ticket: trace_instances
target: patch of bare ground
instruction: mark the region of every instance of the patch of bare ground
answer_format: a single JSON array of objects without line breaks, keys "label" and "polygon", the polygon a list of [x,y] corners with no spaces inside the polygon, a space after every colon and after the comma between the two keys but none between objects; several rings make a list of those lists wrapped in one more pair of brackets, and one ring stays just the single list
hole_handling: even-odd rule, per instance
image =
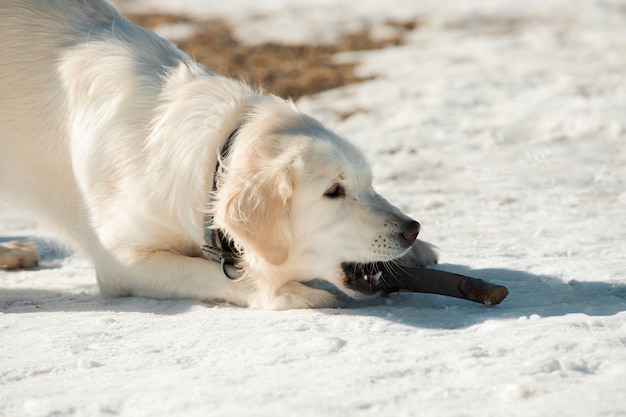
[{"label": "patch of bare ground", "polygon": [[418,19],[385,22],[392,34],[384,38],[375,37],[369,27],[356,31],[344,33],[334,44],[287,44],[268,42],[248,46],[238,40],[231,26],[223,19],[211,19],[201,20],[190,16],[164,13],[135,13],[126,15],[133,22],[148,29],[154,29],[163,25],[186,23],[193,25],[196,29],[192,35],[184,39],[175,40],[176,45],[211,71],[241,80],[270,92],[296,100],[303,95],[309,95],[348,84],[361,82],[373,78],[356,75],[356,63],[339,63],[332,59],[339,52],[377,49],[404,44],[406,32],[416,29],[419,24]]}]

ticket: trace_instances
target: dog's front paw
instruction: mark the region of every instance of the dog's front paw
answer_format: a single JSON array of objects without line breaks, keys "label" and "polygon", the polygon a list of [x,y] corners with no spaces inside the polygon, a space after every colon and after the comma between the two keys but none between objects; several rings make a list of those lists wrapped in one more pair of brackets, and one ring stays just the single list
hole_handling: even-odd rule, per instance
[{"label": "dog's front paw", "polygon": [[38,259],[35,245],[31,242],[12,241],[0,244],[0,269],[6,269],[10,270],[34,267],[38,265]]},{"label": "dog's front paw", "polygon": [[267,294],[258,298],[251,306],[264,309],[279,310],[319,308],[333,308],[338,306],[337,300],[335,296],[326,291],[313,288],[299,282],[291,281],[284,285],[271,295]]},{"label": "dog's front paw", "polygon": [[428,265],[437,264],[439,256],[433,245],[429,243],[420,240],[416,240],[407,254],[401,258],[398,262],[405,265],[413,267],[418,266],[423,267]]}]

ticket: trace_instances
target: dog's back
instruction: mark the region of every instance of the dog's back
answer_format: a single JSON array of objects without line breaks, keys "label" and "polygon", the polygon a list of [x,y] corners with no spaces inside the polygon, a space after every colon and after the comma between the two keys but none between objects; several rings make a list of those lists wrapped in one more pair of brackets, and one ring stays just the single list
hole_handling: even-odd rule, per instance
[{"label": "dog's back", "polygon": [[66,0],[29,1],[25,0],[5,0],[0,3],[0,54],[3,60],[0,70],[0,193],[6,194],[34,212],[40,220],[55,228],[78,245],[77,236],[85,221],[80,209],[80,196],[72,174],[72,162],[68,151],[69,131],[67,109],[67,97],[58,69],[63,50],[71,48],[80,41],[81,26],[103,24],[105,20],[120,19],[119,13],[103,2],[81,1],[82,6],[78,7]]},{"label": "dog's back", "polygon": [[[92,172],[102,161],[89,160],[82,155],[95,154],[80,147],[105,145],[79,141],[88,136],[75,129],[80,125],[93,131],[111,129],[108,135],[103,133],[101,138],[112,138],[114,128],[106,122],[132,107],[134,115],[140,110],[152,107],[160,90],[159,73],[187,57],[169,43],[130,23],[109,4],[96,0],[5,0],[0,3],[0,55],[4,59],[0,68],[0,193],[16,200],[35,214],[39,220],[55,229],[75,248],[90,252],[85,243],[93,240],[88,235],[88,220],[79,182],[90,180],[81,174]],[[142,89],[142,104],[131,97],[111,97],[111,90],[131,95],[138,89]],[[145,124],[147,115],[138,115],[138,123]],[[95,98],[91,103],[79,103],[84,97]],[[142,78],[135,74],[141,70],[150,75]],[[132,46],[142,42],[146,45],[143,49]],[[125,100],[129,108],[117,104]],[[81,169],[77,165],[88,165],[90,169]],[[137,79],[145,83],[139,87]]]}]

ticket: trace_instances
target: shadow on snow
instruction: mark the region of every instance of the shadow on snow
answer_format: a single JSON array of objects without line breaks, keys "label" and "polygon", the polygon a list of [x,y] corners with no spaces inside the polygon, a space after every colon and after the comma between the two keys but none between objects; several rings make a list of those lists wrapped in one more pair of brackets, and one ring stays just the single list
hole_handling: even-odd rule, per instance
[{"label": "shadow on snow", "polygon": [[[392,294],[386,298],[378,297],[360,301],[353,300],[338,294],[342,310],[325,310],[332,314],[342,314],[348,316],[370,316],[421,328],[459,329],[489,320],[514,319],[535,314],[544,317],[561,316],[574,313],[580,313],[592,316],[610,316],[626,310],[626,285],[601,282],[583,282],[573,281],[566,283],[553,277],[506,269],[489,269],[473,270],[465,266],[446,264],[436,267],[507,286],[510,295],[499,305],[491,307],[460,299],[430,294],[408,293]],[[10,313],[99,311],[142,312],[163,315],[182,313],[201,303],[193,301],[154,300],[139,297],[129,298],[104,299],[99,295],[94,277],[93,285],[67,289],[3,288],[0,280],[0,312]],[[44,251],[42,266],[34,270],[4,273],[9,277],[15,274],[36,274],[69,254],[57,250],[54,246],[42,241],[37,241],[38,248],[48,248],[48,254]],[[0,241],[7,241],[11,238],[0,238]]]}]

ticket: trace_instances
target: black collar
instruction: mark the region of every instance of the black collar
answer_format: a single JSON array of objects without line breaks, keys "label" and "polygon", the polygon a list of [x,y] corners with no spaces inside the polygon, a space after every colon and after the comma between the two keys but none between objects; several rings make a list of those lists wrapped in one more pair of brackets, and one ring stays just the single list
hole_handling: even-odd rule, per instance
[{"label": "black collar", "polygon": [[[222,272],[226,278],[232,281],[238,280],[241,276],[233,276],[234,274],[227,272],[226,268],[227,264],[234,268],[239,258],[240,253],[234,246],[232,240],[228,239],[220,229],[213,229],[213,216],[207,213],[204,218],[204,223],[205,233],[204,235],[205,245],[201,247],[206,258],[214,261],[220,263]],[[213,179],[212,196],[217,192],[217,179],[220,168],[221,162],[227,157],[233,142],[241,127],[237,127],[230,133],[222,147],[216,163]]]}]

